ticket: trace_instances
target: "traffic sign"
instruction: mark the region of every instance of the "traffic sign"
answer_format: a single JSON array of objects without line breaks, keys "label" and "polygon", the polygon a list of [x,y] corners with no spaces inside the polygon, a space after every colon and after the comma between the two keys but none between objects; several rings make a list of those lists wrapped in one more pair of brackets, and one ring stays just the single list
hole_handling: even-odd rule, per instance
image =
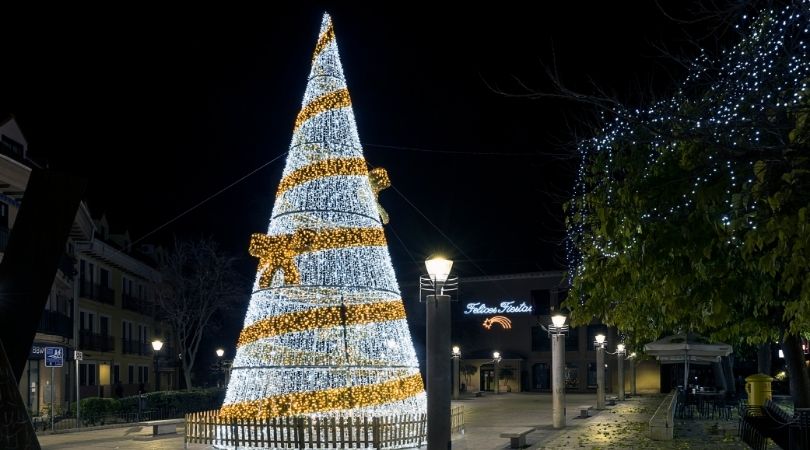
[{"label": "traffic sign", "polygon": [[83,360],[83,352],[79,351],[74,351],[74,360],[79,361]]},{"label": "traffic sign", "polygon": [[64,352],[62,347],[45,347],[45,367],[62,367],[64,362]]}]

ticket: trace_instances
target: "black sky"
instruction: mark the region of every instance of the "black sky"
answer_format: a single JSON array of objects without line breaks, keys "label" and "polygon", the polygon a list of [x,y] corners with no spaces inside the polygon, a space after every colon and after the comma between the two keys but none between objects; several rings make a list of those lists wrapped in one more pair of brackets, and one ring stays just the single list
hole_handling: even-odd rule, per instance
[{"label": "black sky", "polygon": [[[377,7],[298,3],[249,9],[224,4],[172,11],[154,7],[80,10],[8,11],[0,31],[3,47],[0,74],[0,112],[14,113],[29,140],[31,155],[53,168],[73,172],[90,180],[88,199],[93,214],[107,213],[114,230],[127,227],[136,240],[286,150],[301,101],[322,12],[327,9],[332,15],[365,156],[371,165],[386,167],[400,195],[389,188],[380,199],[392,217],[387,236],[399,277],[411,277],[416,263],[438,249],[459,260],[473,259],[459,268],[465,276],[563,268],[561,201],[572,186],[575,161],[556,158],[573,139],[571,128],[586,130],[577,120],[590,117],[588,110],[560,101],[511,98],[494,93],[492,86],[519,93],[518,79],[539,90],[551,90],[544,69],[555,65],[564,81],[586,91],[591,82],[626,99],[637,99],[639,91],[666,92],[681,72],[673,61],[662,58],[653,45],[662,43],[679,52],[694,53],[680,25],[666,18],[653,2],[566,2],[551,9],[545,1],[528,6],[506,3],[441,7],[392,2]],[[164,242],[174,235],[210,234],[228,249],[246,259],[250,233],[265,230],[283,164],[283,157],[146,240]],[[415,205],[453,241],[446,240],[404,198]],[[690,16],[677,5],[681,17]]]}]

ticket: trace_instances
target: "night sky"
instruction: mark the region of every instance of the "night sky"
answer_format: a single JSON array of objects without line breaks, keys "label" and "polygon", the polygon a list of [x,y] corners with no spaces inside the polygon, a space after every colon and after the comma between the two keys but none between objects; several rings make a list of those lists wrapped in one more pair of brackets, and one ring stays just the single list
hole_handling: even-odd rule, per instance
[{"label": "night sky", "polygon": [[[332,15],[365,156],[371,165],[386,167],[396,188],[382,192],[381,201],[392,218],[386,234],[401,283],[410,281],[426,256],[438,250],[459,261],[459,275],[468,276],[564,268],[562,204],[572,186],[576,160],[565,157],[576,134],[588,133],[594,112],[567,101],[506,97],[494,89],[525,94],[519,83],[550,93],[546,69],[556,67],[563,81],[578,90],[593,91],[592,83],[628,102],[669,91],[684,70],[654,47],[663,44],[679,54],[696,54],[684,31],[694,32],[707,24],[683,25],[666,18],[653,2],[569,2],[552,10],[539,1],[533,7],[499,4],[453,8],[402,4],[368,7],[301,3],[250,10],[223,5],[175,11],[143,6],[131,9],[6,11],[0,33],[3,42],[0,99],[0,113],[15,113],[36,160],[89,179],[88,203],[94,216],[106,211],[114,232],[128,228],[134,241],[287,150],[304,89],[323,10]],[[148,238],[145,242],[167,242],[174,236],[208,234],[245,261],[246,272],[256,270],[247,252],[250,233],[265,231],[284,161],[283,157]],[[674,14],[692,18],[680,5]],[[682,2],[663,2],[665,10]]]}]

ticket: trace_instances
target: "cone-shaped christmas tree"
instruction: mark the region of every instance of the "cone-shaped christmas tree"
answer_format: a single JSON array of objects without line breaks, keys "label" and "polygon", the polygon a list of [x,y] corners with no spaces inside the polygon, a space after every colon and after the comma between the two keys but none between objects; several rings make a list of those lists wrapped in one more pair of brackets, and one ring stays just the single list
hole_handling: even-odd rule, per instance
[{"label": "cone-shaped christmas tree", "polygon": [[377,203],[377,193],[388,185],[387,174],[381,168],[369,171],[361,147],[330,17],[324,14],[302,107],[295,121],[293,137],[266,235],[253,235],[250,250],[260,261],[256,282],[240,338],[221,415],[239,418],[265,418],[298,415],[322,415],[377,416],[425,413],[425,396],[417,361],[382,226],[388,217]]}]

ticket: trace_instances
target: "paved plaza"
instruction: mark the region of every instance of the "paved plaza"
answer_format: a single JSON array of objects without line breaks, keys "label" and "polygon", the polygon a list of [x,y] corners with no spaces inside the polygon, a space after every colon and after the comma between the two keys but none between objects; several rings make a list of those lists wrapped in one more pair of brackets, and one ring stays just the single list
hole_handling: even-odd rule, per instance
[{"label": "paved plaza", "polygon": [[[663,397],[659,395],[641,396],[633,398],[602,411],[592,411],[592,418],[578,419],[578,405],[595,405],[595,394],[567,394],[567,427],[557,431],[551,427],[551,395],[538,393],[507,393],[499,395],[489,394],[482,397],[465,396],[453,405],[465,405],[465,433],[453,436],[453,449],[486,450],[505,449],[509,447],[509,439],[498,437],[503,430],[532,426],[537,430],[526,436],[529,449],[568,449],[573,448],[596,449],[747,449],[736,436],[737,421],[709,420],[676,421],[676,440],[667,442],[651,441],[647,436],[647,423]],[[106,449],[183,449],[182,427],[178,428],[178,436],[152,438],[149,427],[131,426],[101,430],[56,434],[43,434],[39,436],[43,450]],[[204,445],[190,445],[189,449],[209,449]]]}]

